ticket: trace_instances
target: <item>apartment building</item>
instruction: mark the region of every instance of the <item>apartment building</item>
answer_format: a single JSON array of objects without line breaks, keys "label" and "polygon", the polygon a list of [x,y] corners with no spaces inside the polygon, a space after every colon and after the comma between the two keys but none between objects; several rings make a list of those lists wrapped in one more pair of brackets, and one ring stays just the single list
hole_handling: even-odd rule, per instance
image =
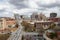
[{"label": "apartment building", "polygon": [[44,31],[44,29],[48,29],[49,27],[53,22],[51,21],[36,21],[35,23],[35,27],[37,32]]},{"label": "apartment building", "polygon": [[1,17],[0,20],[0,29],[10,28],[14,26],[16,24],[15,19],[8,17]]}]

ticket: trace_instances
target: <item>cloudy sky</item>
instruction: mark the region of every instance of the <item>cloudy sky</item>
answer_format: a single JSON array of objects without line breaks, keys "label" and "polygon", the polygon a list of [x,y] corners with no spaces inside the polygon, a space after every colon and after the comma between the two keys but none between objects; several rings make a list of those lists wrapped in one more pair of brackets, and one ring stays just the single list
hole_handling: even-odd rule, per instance
[{"label": "cloudy sky", "polygon": [[16,13],[26,15],[30,15],[34,12],[41,12],[45,14],[47,16],[49,16],[49,13],[54,12],[56,12],[58,15],[59,17],[60,13],[60,0],[0,0],[0,16],[4,16],[13,17],[13,14]]}]

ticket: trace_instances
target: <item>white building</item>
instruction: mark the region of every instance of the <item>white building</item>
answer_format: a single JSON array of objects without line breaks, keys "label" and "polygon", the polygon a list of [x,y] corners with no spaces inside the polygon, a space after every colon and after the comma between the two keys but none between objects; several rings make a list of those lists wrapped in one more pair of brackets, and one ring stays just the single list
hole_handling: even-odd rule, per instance
[{"label": "white building", "polygon": [[39,21],[43,20],[47,20],[46,16],[44,14],[40,13],[41,14],[35,13],[34,12],[31,16],[31,20],[39,20]]}]

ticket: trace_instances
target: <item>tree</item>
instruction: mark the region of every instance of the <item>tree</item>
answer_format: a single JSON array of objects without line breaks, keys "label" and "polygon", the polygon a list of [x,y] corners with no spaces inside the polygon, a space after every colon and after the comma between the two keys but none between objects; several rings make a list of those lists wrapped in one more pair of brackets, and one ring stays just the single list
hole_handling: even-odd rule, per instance
[{"label": "tree", "polygon": [[25,21],[21,21],[23,22],[21,23],[24,27],[24,31],[26,31],[30,32],[35,31],[35,27],[33,26],[29,23]]},{"label": "tree", "polygon": [[22,24],[23,27],[24,25],[24,30],[26,31],[28,29],[29,25],[26,21],[22,21],[21,25]]},{"label": "tree", "polygon": [[14,26],[18,28],[19,25],[17,24]]},{"label": "tree", "polygon": [[50,33],[49,32],[49,36],[47,32],[47,37],[51,39],[55,38],[56,36],[57,38],[57,33],[56,32],[52,33],[54,32]]},{"label": "tree", "polygon": [[51,29],[54,29],[56,26],[55,22],[54,24],[53,22],[50,26],[49,24],[49,28],[45,30]]}]

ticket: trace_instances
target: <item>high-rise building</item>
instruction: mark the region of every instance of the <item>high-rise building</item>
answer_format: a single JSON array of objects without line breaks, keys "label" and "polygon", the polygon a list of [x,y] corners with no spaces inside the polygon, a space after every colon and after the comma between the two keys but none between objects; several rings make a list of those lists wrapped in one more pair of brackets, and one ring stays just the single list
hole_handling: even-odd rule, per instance
[{"label": "high-rise building", "polygon": [[32,21],[33,20],[37,20],[38,18],[38,13],[36,13],[34,12],[31,16]]},{"label": "high-rise building", "polygon": [[57,17],[57,13],[50,13],[50,17]]},{"label": "high-rise building", "polygon": [[31,19],[34,20],[47,20],[46,16],[44,14],[40,13],[41,14],[35,13],[34,12],[31,16]]}]

